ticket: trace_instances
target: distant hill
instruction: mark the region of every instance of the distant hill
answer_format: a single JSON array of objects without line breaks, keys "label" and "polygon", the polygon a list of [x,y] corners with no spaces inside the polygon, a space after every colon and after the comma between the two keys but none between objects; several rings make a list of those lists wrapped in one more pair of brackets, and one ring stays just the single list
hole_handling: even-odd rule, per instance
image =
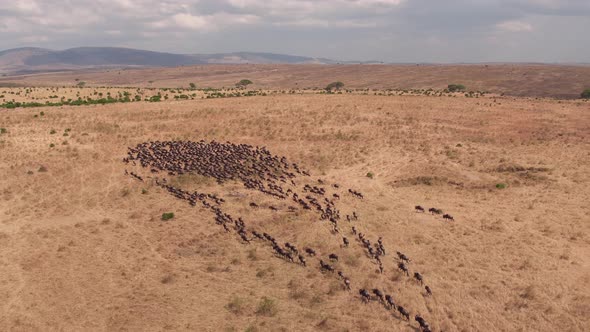
[{"label": "distant hill", "polygon": [[9,74],[44,72],[49,72],[61,70],[69,70],[112,67],[168,67],[205,64],[305,64],[309,63],[318,64],[334,64],[338,61],[328,59],[268,53],[243,52],[211,54],[177,54],[125,48],[105,47],[83,47],[64,50],[54,50],[38,48],[22,48],[0,51],[0,73]]}]

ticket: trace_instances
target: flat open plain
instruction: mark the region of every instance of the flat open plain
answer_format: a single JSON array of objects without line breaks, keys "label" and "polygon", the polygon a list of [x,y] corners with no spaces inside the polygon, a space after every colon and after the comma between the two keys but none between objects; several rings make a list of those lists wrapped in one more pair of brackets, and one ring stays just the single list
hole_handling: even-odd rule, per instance
[{"label": "flat open plain", "polygon": [[[461,97],[286,94],[250,97],[16,109],[0,111],[0,156],[0,329],[6,331],[88,330],[293,331],[419,331],[413,315],[421,314],[435,331],[589,331],[590,323],[590,103],[583,101],[499,97],[465,98]],[[309,211],[286,212],[290,204],[230,182],[221,185],[200,176],[169,176],[169,181],[183,188],[213,193],[226,199],[225,209],[256,227],[301,247],[313,247],[326,260],[328,253],[337,253],[340,259],[334,266],[349,276],[353,288],[349,293],[331,273],[319,271],[316,258],[309,258],[307,268],[275,257],[270,247],[260,242],[243,243],[235,233],[225,233],[209,211],[178,200],[153,183],[147,170],[142,182],[125,175],[125,170],[138,169],[122,162],[128,148],[149,140],[199,140],[262,145],[308,170],[312,175],[295,181],[318,185],[317,179],[326,180],[328,191],[342,196],[337,204],[343,216],[356,211],[358,221],[340,220],[342,234],[334,236],[328,223]],[[358,288],[382,288],[411,312],[411,323],[374,301],[362,303]],[[351,233],[351,225],[375,241],[380,235],[388,252],[382,259],[385,271],[381,274]],[[411,257],[410,272],[420,272],[434,293],[428,297],[419,283],[398,270],[397,250]],[[454,222],[414,210],[415,205],[440,208],[454,217]],[[347,193],[348,187],[363,193],[362,201]],[[341,248],[341,235],[351,239],[350,248]],[[164,212],[175,212],[174,220],[161,221]],[[248,203],[257,202],[261,207],[253,210]],[[338,191],[329,185],[339,183]]]}]

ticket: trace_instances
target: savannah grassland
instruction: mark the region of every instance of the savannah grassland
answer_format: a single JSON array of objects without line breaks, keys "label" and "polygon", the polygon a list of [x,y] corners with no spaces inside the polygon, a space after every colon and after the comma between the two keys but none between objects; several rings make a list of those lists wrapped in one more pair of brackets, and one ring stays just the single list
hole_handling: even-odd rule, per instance
[{"label": "savannah grassland", "polygon": [[[102,105],[0,109],[0,175],[0,329],[5,331],[90,330],[160,331],[165,330],[223,331],[418,331],[418,324],[401,320],[376,303],[362,304],[357,293],[358,288],[382,287],[415,314],[425,316],[434,331],[587,331],[590,327],[590,164],[590,103],[582,101],[486,96],[478,98],[418,96],[330,95],[309,93],[213,99],[170,100]],[[363,192],[364,201],[343,194],[339,205],[343,214],[359,213],[354,226],[374,239],[381,235],[389,254],[384,258],[386,274],[378,274],[356,244],[345,250],[314,213],[287,213],[285,203],[230,183],[222,185],[193,175],[170,179],[180,186],[216,193],[227,199],[230,211],[282,238],[315,248],[323,254],[337,252],[341,261],[335,264],[349,274],[354,290],[348,293],[335,278],[324,275],[316,268],[305,268],[276,259],[268,247],[255,243],[243,244],[215,224],[210,213],[177,200],[147,180],[143,183],[124,175],[126,148],[148,140],[227,140],[263,146],[302,165],[318,178]],[[435,294],[427,298],[418,283],[396,270],[396,249],[411,257],[410,270],[421,272]],[[415,205],[441,208],[455,217],[455,223],[443,222],[440,217],[413,212]],[[280,212],[247,207],[253,201],[282,208]],[[175,212],[174,220],[161,221],[163,212]]]}]

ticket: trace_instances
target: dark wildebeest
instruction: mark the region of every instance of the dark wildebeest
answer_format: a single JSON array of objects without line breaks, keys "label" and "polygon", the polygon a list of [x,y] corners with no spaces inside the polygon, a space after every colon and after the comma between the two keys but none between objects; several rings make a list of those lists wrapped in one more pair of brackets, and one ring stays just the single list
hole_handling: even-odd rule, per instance
[{"label": "dark wildebeest", "polygon": [[398,268],[404,272],[408,276],[409,276],[409,272],[407,268],[404,263],[401,262],[398,264]]},{"label": "dark wildebeest", "polygon": [[397,306],[397,310],[405,319],[409,321],[409,317],[410,315],[408,311],[403,307],[401,306]]},{"label": "dark wildebeest", "polygon": [[359,293],[362,299],[365,303],[370,301],[371,297],[367,290],[363,289],[361,289],[360,288]]},{"label": "dark wildebeest", "polygon": [[313,249],[309,248],[306,248],[305,251],[309,256],[315,256],[316,254],[316,253]]},{"label": "dark wildebeest", "polygon": [[419,272],[415,272],[414,274],[414,278],[421,283],[422,286],[423,284],[423,277]]},{"label": "dark wildebeest", "polygon": [[334,268],[328,264],[323,262],[323,260],[320,260],[320,265],[322,270],[325,270],[330,272],[334,272]]},{"label": "dark wildebeest", "polygon": [[421,331],[426,332],[426,331],[430,331],[429,325],[421,316],[417,315],[415,316],[415,320],[419,323]]},{"label": "dark wildebeest", "polygon": [[389,307],[389,309],[394,308],[392,309],[396,309],[396,306],[394,301],[391,295],[387,294],[385,297],[386,302]]},{"label": "dark wildebeest", "polygon": [[427,285],[426,284],[425,289],[426,291],[428,296],[432,296],[432,292],[430,287]]},{"label": "dark wildebeest", "polygon": [[442,210],[440,209],[434,208],[430,208],[429,211],[432,214],[442,214]]},{"label": "dark wildebeest", "polygon": [[404,262],[409,263],[410,261],[410,259],[404,254],[398,251],[397,250],[397,254],[401,261],[402,260]]},{"label": "dark wildebeest", "polygon": [[337,255],[332,253],[332,254],[329,255],[329,259],[332,261],[338,261],[338,257]]},{"label": "dark wildebeest", "polygon": [[306,266],[306,262],[305,258],[301,255],[298,255],[298,258],[300,262],[304,267]]},{"label": "dark wildebeest", "polygon": [[349,240],[345,237],[343,237],[343,243],[344,247],[348,247],[349,245]]},{"label": "dark wildebeest", "polygon": [[383,303],[385,303],[385,301],[384,294],[378,289],[373,289],[372,291],[375,296]]},{"label": "dark wildebeest", "polygon": [[420,212],[424,213],[425,211],[425,210],[422,206],[419,205],[415,206],[415,208],[416,212]]},{"label": "dark wildebeest", "polygon": [[451,215],[447,214],[444,214],[443,216],[443,220],[444,219],[451,221],[454,221],[454,219]]}]

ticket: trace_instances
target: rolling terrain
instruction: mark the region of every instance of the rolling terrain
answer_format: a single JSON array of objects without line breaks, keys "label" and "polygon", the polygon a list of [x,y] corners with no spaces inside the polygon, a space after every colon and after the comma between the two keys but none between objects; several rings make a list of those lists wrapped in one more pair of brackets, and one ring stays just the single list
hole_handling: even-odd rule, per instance
[{"label": "rolling terrain", "polygon": [[[419,331],[414,315],[421,314],[435,331],[587,331],[590,326],[590,226],[589,105],[586,101],[521,98],[495,95],[476,98],[358,94],[275,94],[265,96],[124,103],[103,105],[0,109],[0,174],[0,295],[0,329],[9,331],[79,330],[313,331]],[[564,84],[542,84],[541,77],[564,81],[567,73],[581,77],[566,84],[579,91],[587,70],[581,67],[443,66],[215,66],[64,73],[11,77],[3,79],[30,86],[73,86],[77,77],[92,87],[51,90],[38,87],[27,96],[21,87],[15,98],[75,98],[77,94],[112,93],[140,88],[196,85],[228,86],[245,77],[254,80],[254,87],[321,86],[338,79],[350,86],[383,87],[413,76],[405,85],[446,87],[448,77],[471,88],[496,91],[511,88],[514,94],[565,95]],[[238,180],[220,183],[199,174],[158,174],[123,160],[137,144],[153,141],[229,142],[259,146],[300,165],[312,175],[295,177],[298,188],[307,183],[341,195],[336,204],[342,215],[338,234],[316,212],[300,209],[290,213],[291,203],[244,187]],[[319,257],[309,257],[307,268],[276,256],[266,242],[255,240],[248,243],[217,225],[212,211],[176,198],[155,182],[155,177],[165,177],[171,186],[222,196],[224,211],[281,240],[316,249]],[[363,304],[358,289],[383,289],[411,312],[410,323],[374,300]],[[385,271],[381,274],[352,233],[353,226],[374,242],[381,236],[387,253],[381,257]],[[410,272],[420,272],[434,293],[430,297],[416,280],[399,271],[396,250],[408,255]],[[333,273],[321,271],[318,263],[334,252],[340,260],[330,263],[351,279],[350,292]],[[455,217],[452,223],[438,216],[414,211],[416,205],[439,208]],[[362,192],[363,200],[349,194],[348,188]],[[359,219],[348,222],[344,217],[355,212]],[[511,71],[514,79],[494,80]],[[349,247],[342,246],[342,235],[352,240]],[[132,171],[142,176],[143,182],[125,173]],[[164,222],[162,214],[174,212],[173,218]],[[123,86],[119,88],[92,88],[100,85]]]},{"label": "rolling terrain", "polygon": [[336,61],[328,59],[258,52],[243,52],[208,54],[179,54],[113,47],[82,47],[63,50],[54,50],[29,47],[0,51],[0,74],[21,74],[51,72],[67,70],[77,70],[97,68],[124,68],[147,67],[169,67],[216,63],[223,64],[264,63],[305,64],[314,63],[319,64],[336,63]]},{"label": "rolling terrain", "polygon": [[234,65],[208,64],[208,65],[161,68],[125,69],[98,69],[0,77],[0,86],[26,86],[30,87],[49,86],[53,87],[74,86],[82,81],[91,86],[124,86],[128,87],[173,88],[188,87],[190,83],[194,83],[200,88],[212,88],[233,87],[235,83],[243,79],[249,79],[254,82],[253,89],[321,89],[331,82],[340,81],[345,84],[345,88],[382,90],[391,89],[429,89],[442,90],[449,84],[464,84],[468,91],[485,91],[497,94],[528,97],[579,98],[582,91],[590,86],[590,66],[504,64],[476,65],[310,65],[284,64],[248,64]]}]

